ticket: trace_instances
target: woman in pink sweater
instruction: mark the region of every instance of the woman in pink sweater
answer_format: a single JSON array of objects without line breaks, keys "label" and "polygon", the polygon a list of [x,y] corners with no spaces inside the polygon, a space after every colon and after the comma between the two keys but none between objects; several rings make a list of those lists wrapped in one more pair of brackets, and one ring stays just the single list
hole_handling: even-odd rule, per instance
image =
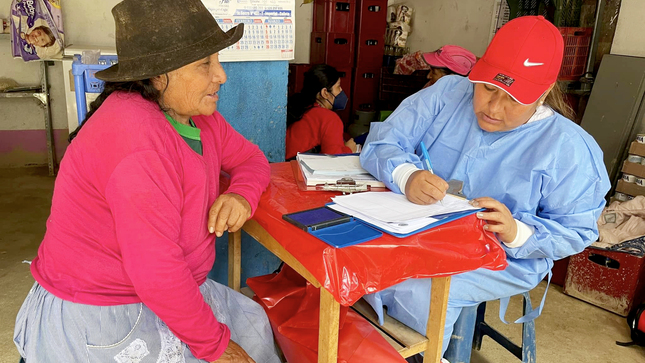
[{"label": "woman in pink sweater", "polygon": [[[260,306],[235,291],[206,278],[215,260],[215,238],[225,231],[236,232],[253,213],[269,180],[269,164],[261,151],[232,128],[216,110],[219,88],[227,80],[216,53],[238,41],[243,34],[243,23],[225,34],[199,0],[125,0],[114,8],[119,64],[95,74],[106,81],[104,91],[94,103],[83,125],[73,135],[56,182],[47,232],[30,269],[36,281],[17,317],[14,340],[26,362],[278,362],[267,317]],[[220,171],[230,174],[230,187],[220,195]]]}]

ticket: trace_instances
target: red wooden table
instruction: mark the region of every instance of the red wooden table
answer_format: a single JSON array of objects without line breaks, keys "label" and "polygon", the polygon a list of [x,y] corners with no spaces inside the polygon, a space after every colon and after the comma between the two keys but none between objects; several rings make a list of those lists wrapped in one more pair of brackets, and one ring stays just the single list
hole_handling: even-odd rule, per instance
[{"label": "red wooden table", "polygon": [[[482,268],[500,270],[506,267],[505,253],[494,235],[483,230],[483,222],[472,215],[406,238],[397,238],[387,234],[377,239],[357,245],[339,249],[330,246],[315,237],[283,220],[281,215],[322,206],[338,193],[302,191],[297,188],[290,163],[271,164],[271,182],[261,200],[253,218],[245,223],[243,230],[304,277],[314,286],[321,288],[318,362],[335,363],[337,359],[339,316],[340,305],[349,306],[357,302],[363,295],[379,291],[410,278],[432,278],[430,310],[425,342],[398,351],[405,357],[425,351],[424,362],[440,362],[444,325],[451,275]],[[237,232],[229,235],[229,286],[240,291],[241,233]]]}]

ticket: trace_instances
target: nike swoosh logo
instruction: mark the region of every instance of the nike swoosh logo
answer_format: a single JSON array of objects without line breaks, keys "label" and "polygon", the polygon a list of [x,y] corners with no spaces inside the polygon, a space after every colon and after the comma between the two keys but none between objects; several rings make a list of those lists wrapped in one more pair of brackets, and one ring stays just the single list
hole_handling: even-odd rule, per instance
[{"label": "nike swoosh logo", "polygon": [[539,63],[529,62],[529,61],[528,57],[524,62],[523,65],[526,67],[531,67],[544,65],[544,63]]}]

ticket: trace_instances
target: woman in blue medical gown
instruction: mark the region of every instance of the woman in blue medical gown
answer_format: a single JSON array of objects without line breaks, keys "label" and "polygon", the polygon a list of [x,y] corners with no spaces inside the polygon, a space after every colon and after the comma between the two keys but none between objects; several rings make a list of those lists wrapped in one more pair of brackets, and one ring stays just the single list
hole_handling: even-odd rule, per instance
[{"label": "woman in blue medical gown", "polygon": [[[443,198],[448,187],[446,180],[463,180],[463,191],[473,205],[487,209],[477,215],[486,222],[484,228],[496,234],[507,254],[508,267],[504,271],[477,270],[453,276],[449,296],[443,347],[445,353],[455,322],[462,308],[490,300],[505,298],[533,289],[550,271],[554,261],[579,252],[596,240],[598,233],[596,222],[605,204],[604,198],[610,187],[600,148],[592,137],[566,117],[567,110],[556,82],[563,56],[563,40],[557,28],[540,16],[528,16],[512,20],[500,29],[482,57],[467,78],[455,75],[443,77],[435,84],[406,99],[384,123],[373,123],[361,159],[362,165],[395,192],[404,193],[413,204],[432,204]],[[388,308],[388,314],[424,335],[429,311],[430,279],[411,279],[365,298],[382,318],[384,305]],[[420,141],[426,145],[434,170],[434,174],[422,169]]]}]

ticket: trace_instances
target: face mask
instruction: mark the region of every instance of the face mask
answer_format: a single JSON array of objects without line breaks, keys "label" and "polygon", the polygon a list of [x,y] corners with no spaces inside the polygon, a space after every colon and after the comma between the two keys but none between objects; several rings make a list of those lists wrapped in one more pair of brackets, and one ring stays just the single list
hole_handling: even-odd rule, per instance
[{"label": "face mask", "polygon": [[348,101],[348,97],[343,90],[337,95],[335,97],[334,102],[331,109],[335,110],[340,111],[345,109]]}]

